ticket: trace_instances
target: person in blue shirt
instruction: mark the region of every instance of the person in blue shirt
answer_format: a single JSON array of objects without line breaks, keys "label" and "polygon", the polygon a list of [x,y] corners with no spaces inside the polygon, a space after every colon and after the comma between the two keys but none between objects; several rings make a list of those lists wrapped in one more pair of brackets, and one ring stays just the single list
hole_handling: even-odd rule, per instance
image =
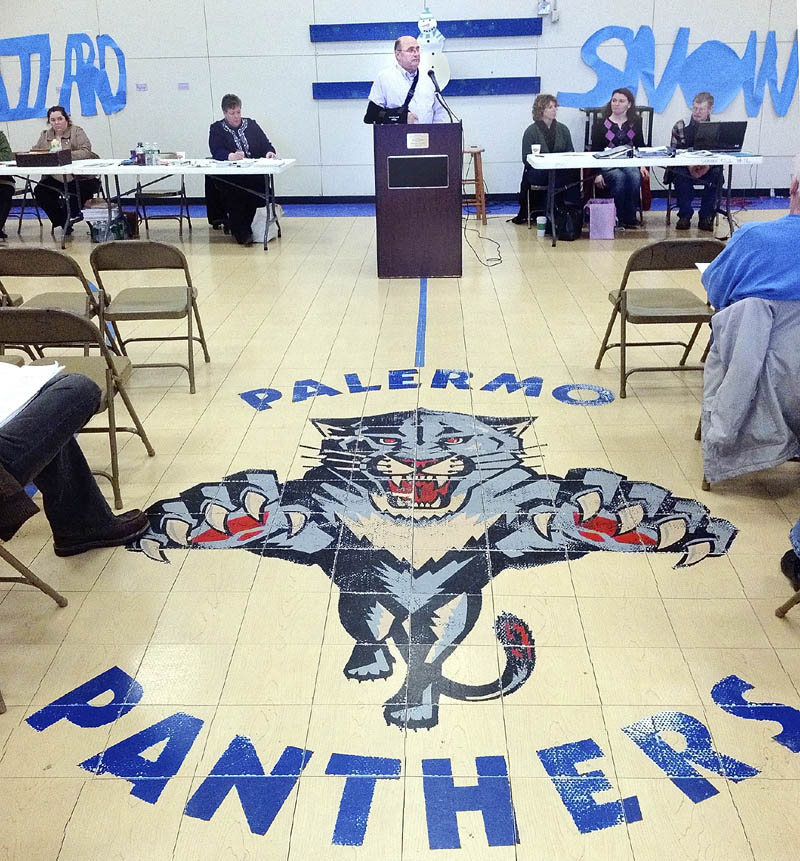
[{"label": "person in blue shirt", "polygon": [[[242,103],[237,95],[227,94],[223,97],[221,107],[225,118],[210,125],[209,133],[209,147],[212,157],[219,161],[238,161],[246,159],[272,158],[276,156],[275,148],[255,120],[242,116]],[[219,176],[225,182],[213,182],[215,190],[207,194],[209,206],[223,212],[231,232],[238,243],[244,245],[253,245],[251,226],[257,206],[264,205],[264,181],[262,176],[235,176],[229,173]]]},{"label": "person in blue shirt", "polygon": [[[777,221],[748,223],[734,233],[723,252],[707,267],[702,278],[710,303],[719,310],[743,299],[752,296],[775,300],[800,301],[800,268],[797,261],[797,250],[800,245],[800,153],[793,159],[790,184],[790,213]],[[781,570],[796,590],[800,589],[800,518],[790,532],[790,548],[783,556],[780,564]]]},{"label": "person in blue shirt", "polygon": [[717,309],[722,309],[741,299],[752,296],[775,300],[800,300],[800,269],[797,256],[800,245],[800,154],[793,159],[791,178],[789,214],[775,221],[747,223],[733,234],[723,252],[710,263],[702,277],[710,303]]}]

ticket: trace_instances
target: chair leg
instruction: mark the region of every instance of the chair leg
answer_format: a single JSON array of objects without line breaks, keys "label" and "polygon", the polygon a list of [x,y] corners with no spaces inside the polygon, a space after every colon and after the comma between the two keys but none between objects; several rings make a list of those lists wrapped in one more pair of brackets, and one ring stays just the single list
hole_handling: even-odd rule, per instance
[{"label": "chair leg", "polygon": [[116,420],[114,399],[115,393],[115,382],[108,376],[106,385],[108,402],[109,437],[111,464],[111,480],[114,496],[114,504],[116,509],[121,509],[123,504],[120,487],[117,438],[116,433]]},{"label": "chair leg", "polygon": [[710,337],[703,352],[700,359],[700,363],[704,363],[706,360],[710,351],[712,342]]},{"label": "chair leg", "polygon": [[697,323],[683,353],[679,362],[682,367],[685,363],[689,355],[701,328],[702,323]]},{"label": "chair leg", "polygon": [[775,616],[779,618],[784,618],[789,609],[800,603],[800,590],[799,590],[783,604],[775,610]]},{"label": "chair leg", "polygon": [[194,307],[194,300],[190,299],[192,307],[187,314],[187,333],[188,355],[188,370],[190,385],[190,394],[196,393],[195,380],[194,353],[193,322],[193,315],[192,311]]},{"label": "chair leg", "polygon": [[671,221],[671,215],[672,203],[671,199],[672,189],[672,182],[670,181],[667,186],[667,192],[666,215],[666,225],[669,226]]},{"label": "chair leg", "polygon": [[204,360],[207,364],[211,361],[199,313],[196,302],[196,300],[192,299],[192,306],[197,326],[199,338],[204,354]]},{"label": "chair leg", "polygon": [[24,565],[14,556],[2,546],[0,546],[0,557],[16,570],[28,584],[40,590],[54,600],[58,606],[63,607],[67,606],[68,600],[49,585],[38,577],[28,568]]},{"label": "chair leg", "polygon": [[136,428],[137,432],[145,447],[149,456],[153,457],[155,453],[144,428],[131,402],[127,391],[122,383],[117,380],[116,387]]},{"label": "chair leg", "polygon": [[619,310],[617,305],[615,303],[609,323],[607,327],[595,365],[595,369],[599,369],[601,365],[602,359],[605,353],[608,349],[607,345]]},{"label": "chair leg", "polygon": [[620,310],[620,399],[626,399],[626,310]]}]

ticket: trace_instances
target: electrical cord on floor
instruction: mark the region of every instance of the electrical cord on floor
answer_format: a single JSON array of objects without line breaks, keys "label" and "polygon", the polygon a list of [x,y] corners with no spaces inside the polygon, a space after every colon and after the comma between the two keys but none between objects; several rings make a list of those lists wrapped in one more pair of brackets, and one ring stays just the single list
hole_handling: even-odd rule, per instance
[{"label": "electrical cord on floor", "polygon": [[[463,234],[465,242],[469,246],[479,263],[487,268],[491,268],[503,263],[500,247],[500,243],[493,239],[482,235],[478,228],[471,228],[467,226],[469,221],[470,213],[464,215],[462,207]],[[468,239],[467,232],[475,232],[481,240],[490,242],[496,246],[497,252],[497,257],[492,257],[486,256],[485,260],[481,258],[477,250]],[[470,159],[465,174],[464,179],[468,179],[471,168],[475,157],[470,153]],[[489,189],[484,180],[484,198]],[[477,222],[477,206],[476,204],[474,216]]]}]

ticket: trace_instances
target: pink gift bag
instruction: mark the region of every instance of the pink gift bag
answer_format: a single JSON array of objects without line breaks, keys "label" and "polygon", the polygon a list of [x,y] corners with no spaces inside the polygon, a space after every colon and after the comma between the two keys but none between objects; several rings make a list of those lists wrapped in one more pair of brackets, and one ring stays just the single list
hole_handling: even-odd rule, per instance
[{"label": "pink gift bag", "polygon": [[613,198],[591,198],[586,205],[589,212],[590,239],[613,239],[616,220],[616,210]]}]

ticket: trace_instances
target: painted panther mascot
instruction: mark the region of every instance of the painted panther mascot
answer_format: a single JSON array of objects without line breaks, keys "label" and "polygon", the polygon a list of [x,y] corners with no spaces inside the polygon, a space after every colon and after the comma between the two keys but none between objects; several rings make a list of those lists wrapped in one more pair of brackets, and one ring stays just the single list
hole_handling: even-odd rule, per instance
[{"label": "painted panther mascot", "polygon": [[343,674],[360,682],[391,676],[395,659],[387,644],[391,639],[407,663],[407,676],[400,690],[383,707],[387,724],[425,729],[437,725],[440,695],[463,700],[488,699],[511,693],[523,685],[535,666],[534,638],[524,620],[501,612],[493,627],[507,659],[500,678],[484,685],[457,684],[442,674],[444,661],[471,631],[480,614],[483,588],[502,570],[576,559],[592,551],[681,552],[679,568],[727,552],[736,530],[694,500],[673,497],[667,489],[601,469],[573,469],[562,479],[539,473],[528,465],[533,451],[522,442],[533,420],[491,418],[421,409],[416,411],[313,422],[323,438],[303,479],[279,483],[273,470],[243,470],[214,483],[198,485],[149,509],[152,527],[132,548],[164,562],[168,548],[243,549],[322,567],[339,589],[339,620],[356,642]]}]

